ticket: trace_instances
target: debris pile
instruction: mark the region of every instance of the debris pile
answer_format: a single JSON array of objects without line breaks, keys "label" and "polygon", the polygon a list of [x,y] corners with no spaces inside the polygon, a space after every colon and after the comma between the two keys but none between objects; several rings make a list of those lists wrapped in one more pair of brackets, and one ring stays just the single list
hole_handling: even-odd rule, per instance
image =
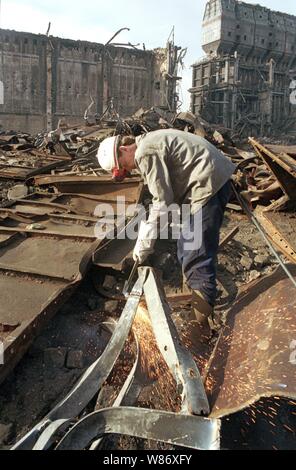
[{"label": "debris pile", "polygon": [[[61,336],[62,329],[57,328],[59,341],[52,345],[45,331],[46,344],[35,353],[42,358],[42,366],[62,377],[58,395],[46,394],[47,411],[65,396],[83,370],[89,370],[84,377],[86,385],[93,387],[88,393],[74,389],[67,398],[74,408],[65,414],[64,403],[49,415],[54,425],[57,419],[74,418],[80,419],[78,427],[68,428],[68,440],[60,445],[72,446],[76,431],[80,435],[84,417],[89,418],[89,403],[97,393],[96,402],[97,418],[105,420],[115,431],[127,431],[124,422],[139,422],[148,410],[142,410],[129,414],[127,410],[118,412],[117,407],[124,403],[126,407],[139,403],[144,407],[168,409],[170,416],[156,411],[150,417],[156,420],[179,420],[180,426],[195,428],[197,441],[206,428],[207,435],[199,444],[180,439],[175,442],[199,448],[207,448],[219,434],[219,419],[230,414],[232,390],[231,373],[235,359],[232,341],[238,342],[247,324],[250,343],[258,345],[259,351],[251,357],[268,361],[264,331],[256,332],[249,317],[248,309],[241,309],[241,320],[231,334],[227,334],[237,308],[245,299],[238,300],[230,314],[226,316],[242,287],[248,284],[247,294],[252,300],[255,290],[270,283],[261,278],[272,273],[277,264],[244,214],[234,196],[228,205],[219,258],[219,297],[215,320],[216,324],[226,324],[226,329],[209,361],[204,361],[204,379],[213,412],[213,420],[198,420],[189,412],[180,418],[181,401],[189,406],[195,395],[182,374],[182,367],[176,371],[172,363],[171,347],[180,359],[174,328],[166,325],[163,331],[164,339],[157,338],[157,331],[153,331],[145,308],[138,316],[131,331],[120,316],[118,324],[114,324],[125,304],[121,291],[126,275],[129,270],[134,241],[98,239],[95,230],[97,225],[96,208],[107,201],[116,207],[117,195],[125,196],[128,205],[147,200],[141,178],[136,173],[122,183],[115,183],[98,165],[96,154],[102,140],[112,134],[137,135],[163,128],[175,128],[205,137],[238,165],[235,181],[240,192],[285,260],[296,262],[295,231],[296,147],[255,141],[235,143],[224,128],[215,127],[189,113],[172,114],[157,108],[147,110],[142,109],[129,118],[122,119],[113,111],[94,123],[69,127],[61,121],[57,130],[34,137],[23,134],[10,133],[0,136],[0,281],[4,301],[0,310],[0,339],[4,342],[5,366],[0,366],[0,380],[4,379],[21,359],[34,339],[62,306],[66,310],[65,318],[77,310],[77,305],[68,300],[79,285],[84,293],[83,278],[88,285],[79,318],[76,325],[79,342],[69,347]],[[176,244],[170,241],[157,243],[152,265],[163,272],[167,297],[178,327],[186,327],[186,311],[188,307],[188,293],[182,289],[182,275],[176,264]],[[264,374],[266,388],[259,396],[283,395],[294,399],[293,383],[286,392],[276,385],[268,395],[269,372],[257,370],[259,379]],[[113,331],[119,326],[117,357],[108,354],[112,349],[101,322],[113,323]],[[174,439],[163,432],[163,428],[143,430],[139,425],[135,435],[159,439],[171,444]],[[250,397],[236,393],[236,412]],[[3,444],[16,442],[9,428],[4,433]],[[275,275],[275,283],[280,292],[286,293],[286,284]],[[36,446],[45,446],[53,444],[45,433]],[[91,382],[93,363],[103,375]],[[256,302],[253,307],[261,329],[265,311],[260,317]],[[283,310],[280,317],[273,311],[274,322],[282,323],[286,314]],[[279,345],[281,355],[285,354],[286,331]],[[107,406],[114,406],[114,412],[106,415],[101,410]],[[41,419],[45,414],[43,402],[38,412],[33,412]],[[24,417],[24,427],[32,427],[32,418]],[[251,358],[244,358],[244,377]],[[220,350],[229,350],[229,363]],[[226,371],[225,380],[217,373],[219,369]],[[162,308],[167,312],[166,302],[160,295]],[[250,390],[252,404],[257,384]],[[87,334],[87,355],[82,337]],[[180,380],[187,393],[180,394]],[[273,341],[270,337],[268,345],[273,352]],[[269,293],[261,296],[266,304]],[[119,358],[118,366],[113,370],[114,361]],[[154,362],[149,354],[151,348],[154,352]],[[283,377],[277,377],[273,380],[284,382]],[[134,222],[130,216],[124,224]],[[248,286],[256,281],[254,290]],[[96,266],[88,276],[92,264]],[[224,401],[227,409],[223,413]]]}]

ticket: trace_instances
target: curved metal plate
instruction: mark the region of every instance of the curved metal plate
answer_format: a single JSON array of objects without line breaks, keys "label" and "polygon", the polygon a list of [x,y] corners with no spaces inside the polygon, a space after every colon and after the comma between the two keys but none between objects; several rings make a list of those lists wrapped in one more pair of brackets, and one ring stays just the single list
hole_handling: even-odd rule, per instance
[{"label": "curved metal plate", "polygon": [[59,445],[57,446],[57,450],[81,450],[89,447],[93,440],[108,434],[118,434],[159,441],[178,446],[200,450],[218,450],[220,443],[219,439],[220,427],[220,421],[187,415],[177,414],[146,409],[123,407],[117,408],[105,409],[87,416],[69,431]]},{"label": "curved metal plate", "polygon": [[[290,282],[280,268],[272,275],[249,285],[241,295],[229,314],[226,325],[222,333],[215,351],[212,357],[206,382],[212,409],[211,417],[220,418],[238,412],[265,397],[279,397],[296,398],[296,363],[293,359],[293,354],[296,350],[296,301],[295,290],[290,287]],[[290,266],[292,274],[296,276],[296,266]]]}]

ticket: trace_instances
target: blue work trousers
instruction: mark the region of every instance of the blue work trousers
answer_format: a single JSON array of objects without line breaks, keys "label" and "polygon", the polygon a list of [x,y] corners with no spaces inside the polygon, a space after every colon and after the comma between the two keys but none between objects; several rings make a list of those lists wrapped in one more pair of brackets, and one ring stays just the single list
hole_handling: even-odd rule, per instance
[{"label": "blue work trousers", "polygon": [[[189,287],[194,290],[200,291],[207,302],[214,307],[217,295],[217,286],[216,282],[217,266],[217,259],[220,237],[220,232],[227,203],[229,202],[231,191],[231,184],[229,180],[218,193],[211,198],[205,206],[187,220],[187,230],[186,235],[182,234],[178,242],[178,258],[182,266],[183,274]],[[198,241],[197,245],[191,244],[194,235]]]}]

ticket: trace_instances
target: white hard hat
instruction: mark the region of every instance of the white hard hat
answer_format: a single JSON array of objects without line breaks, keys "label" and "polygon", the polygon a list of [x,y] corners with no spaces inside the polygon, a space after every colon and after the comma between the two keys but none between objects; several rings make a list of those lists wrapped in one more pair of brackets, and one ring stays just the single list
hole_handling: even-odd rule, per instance
[{"label": "white hard hat", "polygon": [[120,136],[116,136],[114,137],[110,137],[105,139],[100,145],[97,155],[98,160],[100,165],[103,169],[107,171],[111,171],[115,168],[118,168],[118,154],[117,156],[118,149],[117,149]]}]

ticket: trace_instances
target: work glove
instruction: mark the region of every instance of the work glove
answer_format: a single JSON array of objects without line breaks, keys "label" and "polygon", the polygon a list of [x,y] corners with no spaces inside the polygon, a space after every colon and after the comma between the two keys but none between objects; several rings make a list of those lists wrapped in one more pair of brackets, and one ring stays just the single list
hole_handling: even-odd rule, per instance
[{"label": "work glove", "polygon": [[155,242],[157,237],[157,224],[153,222],[141,221],[140,227],[137,241],[134,249],[133,256],[134,260],[139,262],[139,264],[143,264],[149,255],[153,253],[154,249]]}]

